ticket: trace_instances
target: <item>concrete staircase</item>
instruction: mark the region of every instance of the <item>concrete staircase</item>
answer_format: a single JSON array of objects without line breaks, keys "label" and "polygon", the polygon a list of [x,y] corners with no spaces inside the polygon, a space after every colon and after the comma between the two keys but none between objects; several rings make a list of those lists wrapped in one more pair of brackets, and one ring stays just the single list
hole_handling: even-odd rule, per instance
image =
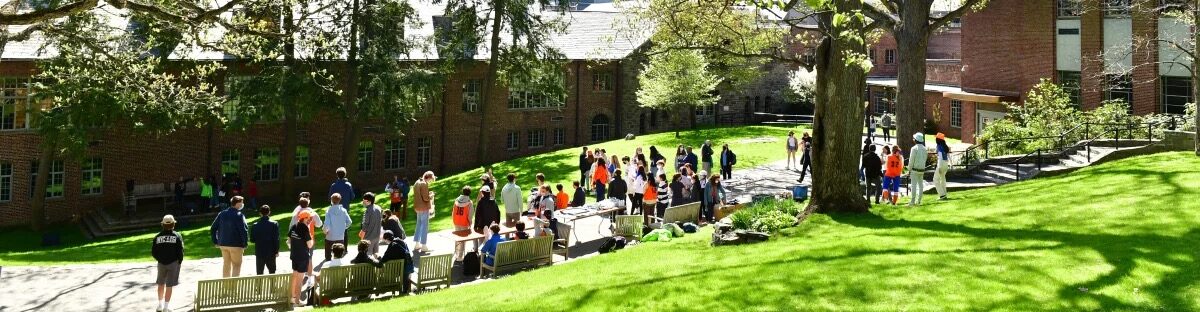
[{"label": "concrete staircase", "polygon": [[[83,233],[90,239],[145,233],[157,233],[160,229],[161,217],[136,217],[129,218],[113,216],[103,209],[87,214],[80,223]],[[198,212],[194,214],[176,215],[178,227],[182,228],[195,223],[211,223],[218,212]]]},{"label": "concrete staircase", "polygon": [[[1107,159],[1119,151],[1124,156],[1146,154],[1156,152],[1155,145],[1149,142],[1131,142],[1123,141],[1122,147],[1098,146],[1093,145],[1089,148],[1079,145],[1066,149],[1061,155],[1042,155],[1040,169],[1035,155],[1020,160],[1020,165],[1014,164],[1021,156],[1005,156],[988,159],[968,171],[958,170],[953,170],[948,174],[947,189],[953,191],[995,186],[1034,178],[1040,176],[1055,175],[1073,171]],[[925,193],[936,193],[931,183],[926,182]],[[927,174],[927,181],[932,181],[932,174]],[[1106,142],[1096,141],[1100,145]]]}]

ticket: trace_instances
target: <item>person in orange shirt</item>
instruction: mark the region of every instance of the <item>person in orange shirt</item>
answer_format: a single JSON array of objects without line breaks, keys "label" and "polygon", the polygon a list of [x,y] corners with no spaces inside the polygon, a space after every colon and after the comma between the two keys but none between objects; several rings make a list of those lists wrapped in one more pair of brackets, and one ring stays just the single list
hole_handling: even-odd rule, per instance
[{"label": "person in orange shirt", "polygon": [[609,171],[608,173],[606,162],[604,158],[597,158],[594,166],[593,167],[592,179],[597,202],[604,201],[606,194],[605,189],[606,185],[609,181]]},{"label": "person in orange shirt", "polygon": [[564,186],[561,184],[557,184],[556,187],[557,191],[556,196],[556,206],[557,210],[561,210],[567,208],[569,205],[569,198],[568,194],[564,192]]},{"label": "person in orange shirt", "polygon": [[896,205],[898,198],[904,161],[901,155],[901,149],[897,146],[893,146],[891,154],[886,157],[885,162],[885,169],[883,181],[883,197],[891,202],[892,205]]}]

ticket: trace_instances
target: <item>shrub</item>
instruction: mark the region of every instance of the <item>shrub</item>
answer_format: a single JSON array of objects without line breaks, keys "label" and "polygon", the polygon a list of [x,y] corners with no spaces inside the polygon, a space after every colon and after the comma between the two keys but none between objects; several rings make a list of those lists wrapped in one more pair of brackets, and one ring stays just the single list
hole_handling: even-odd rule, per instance
[{"label": "shrub", "polygon": [[750,228],[756,231],[768,233],[773,233],[785,228],[790,227],[795,223],[796,219],[793,215],[789,215],[780,210],[774,210],[766,213],[755,218]]},{"label": "shrub", "polygon": [[749,207],[748,207],[740,211],[735,212],[730,218],[733,228],[738,229],[750,229],[755,217],[754,211]]},{"label": "shrub", "polygon": [[770,199],[754,203],[746,207],[730,216],[731,223],[734,229],[758,231],[763,232],[774,232],[792,226],[796,220],[795,216],[800,212],[801,205],[791,200]]}]

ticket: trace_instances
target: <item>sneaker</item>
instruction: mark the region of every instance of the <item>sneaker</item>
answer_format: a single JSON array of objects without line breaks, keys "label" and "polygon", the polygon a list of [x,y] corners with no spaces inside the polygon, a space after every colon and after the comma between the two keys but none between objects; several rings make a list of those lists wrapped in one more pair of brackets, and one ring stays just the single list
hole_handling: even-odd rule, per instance
[{"label": "sneaker", "polygon": [[160,311],[165,312],[169,312],[172,310],[168,308],[164,308]]},{"label": "sneaker", "polygon": [[164,310],[164,308],[162,304],[160,302],[156,307],[156,312],[163,312]]},{"label": "sneaker", "polygon": [[948,200],[948,197],[946,196],[941,196],[940,195],[939,200]]}]

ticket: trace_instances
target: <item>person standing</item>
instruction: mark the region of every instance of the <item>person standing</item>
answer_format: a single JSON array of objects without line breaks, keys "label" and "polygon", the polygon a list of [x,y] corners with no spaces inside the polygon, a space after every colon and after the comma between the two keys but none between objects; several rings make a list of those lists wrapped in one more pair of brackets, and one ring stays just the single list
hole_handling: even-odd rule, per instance
[{"label": "person standing", "polygon": [[733,167],[737,162],[736,154],[730,149],[728,144],[723,144],[722,151],[720,157],[720,172],[723,179],[731,179],[731,174]]},{"label": "person standing", "polygon": [[[682,167],[687,161],[687,155],[686,148],[680,143],[677,147],[677,151],[675,159],[674,168],[676,169]],[[653,181],[657,176],[657,175],[647,180]],[[664,174],[663,172],[659,174]]]},{"label": "person standing", "polygon": [[[630,204],[628,205],[630,209],[629,213],[634,214],[641,210],[642,206],[640,203],[647,184],[647,178],[652,177],[646,173],[646,166],[637,166],[636,170],[632,175],[632,181],[629,186],[630,190],[634,193],[630,197]],[[652,153],[656,151],[652,148]]]},{"label": "person standing", "polygon": [[884,190],[883,195],[892,205],[896,205],[898,200],[900,184],[904,161],[901,155],[901,149],[897,146],[893,146],[891,152],[887,157],[885,164],[885,168],[883,184]]},{"label": "person standing", "polygon": [[881,126],[882,133],[884,137],[884,141],[891,141],[890,130],[893,126],[893,122],[891,114],[885,113],[881,118],[882,128]]},{"label": "person standing", "polygon": [[361,223],[361,229],[359,233],[360,239],[371,242],[371,253],[378,253],[380,240],[382,237],[382,211],[379,207],[375,205],[375,194],[368,192],[364,194],[362,202],[364,209],[363,219]]},{"label": "person standing", "polygon": [[605,190],[606,185],[609,181],[609,175],[604,158],[597,158],[595,168],[592,174],[593,183],[596,199],[597,202],[602,201],[606,195]]},{"label": "person standing", "polygon": [[[508,182],[501,191],[501,199],[505,207],[505,224],[511,225],[517,223],[519,219],[522,205],[524,203],[521,198],[522,192],[521,188],[515,183],[516,175],[510,172],[506,177]],[[574,183],[578,188],[579,181]]]},{"label": "person standing", "polygon": [[325,237],[325,259],[330,260],[332,255],[331,250],[333,244],[341,244],[346,245],[346,235],[348,230],[352,223],[351,218],[342,203],[342,199],[340,194],[334,193],[330,195],[330,207],[326,212],[325,225],[324,229]]},{"label": "person standing", "polygon": [[702,211],[703,215],[702,218],[710,224],[715,222],[715,216],[714,212],[718,206],[723,206],[725,202],[725,191],[722,185],[721,180],[719,175],[710,175],[708,182],[704,187],[704,198]]},{"label": "person standing", "polygon": [[[624,208],[624,200],[629,197],[628,190],[628,186],[624,180],[620,178],[623,174],[622,170],[618,169],[613,172],[613,178],[608,186],[608,198],[613,199],[617,205]],[[566,198],[566,194],[563,192],[562,198]]]},{"label": "person standing", "polygon": [[256,179],[252,177],[247,184],[245,188],[245,194],[249,203],[249,207],[253,209],[260,206],[257,205],[258,187]]},{"label": "person standing", "polygon": [[644,224],[650,224],[651,219],[649,218],[653,215],[658,199],[657,186],[652,182],[645,183],[645,186],[642,199],[641,198],[642,207],[641,211],[644,218]]},{"label": "person standing", "polygon": [[490,186],[485,186],[479,190],[484,194],[478,202],[474,214],[474,224],[473,229],[478,233],[483,234],[485,229],[492,224],[500,224],[500,215],[499,208],[492,194],[492,190]]},{"label": "person standing", "polygon": [[472,191],[470,186],[464,186],[461,191],[461,195],[455,199],[451,213],[453,225],[455,226],[455,231],[465,231],[471,229],[471,222],[473,203],[470,197]]},{"label": "person standing", "polygon": [[699,164],[697,155],[693,154],[693,149],[690,145],[686,149],[686,155],[685,160],[686,164],[690,165],[690,167],[693,171],[698,169]]},{"label": "person standing", "polygon": [[248,244],[248,233],[247,224],[241,210],[244,204],[242,197],[236,196],[231,199],[231,206],[219,213],[210,229],[211,240],[221,251],[223,260],[222,277],[227,278],[240,276],[243,253]]},{"label": "person standing", "polygon": [[297,307],[302,305],[300,298],[301,285],[306,276],[310,271],[311,265],[312,249],[314,245],[312,234],[309,230],[312,216],[308,211],[302,211],[298,217],[297,223],[290,227],[288,234],[290,251],[290,258],[292,265],[292,283],[291,287],[292,299],[292,304]]},{"label": "person standing", "polygon": [[875,144],[865,146],[862,155],[861,160],[864,173],[864,178],[866,182],[866,196],[869,201],[871,197],[875,197],[875,204],[879,204],[881,188],[882,162],[880,158],[875,152]]},{"label": "person standing", "polygon": [[789,131],[788,135],[786,139],[787,157],[785,169],[791,169],[796,163],[795,155],[799,147],[799,143],[798,139],[794,136],[794,131]]},{"label": "person standing", "polygon": [[711,172],[713,165],[713,161],[714,149],[713,151],[711,140],[706,140],[702,147],[701,159],[704,171]]},{"label": "person standing", "polygon": [[672,177],[670,182],[668,186],[670,190],[670,202],[671,206],[679,206],[685,204],[686,198],[688,198],[684,194],[686,188],[684,183],[682,181],[682,174],[676,172]]},{"label": "person standing", "polygon": [[801,175],[798,181],[801,183],[803,183],[807,173],[811,173],[812,138],[809,133],[805,132],[801,141],[801,146],[803,149],[801,159],[801,163],[802,167],[800,171]]},{"label": "person standing", "polygon": [[657,187],[655,191],[657,195],[657,200],[653,214],[660,218],[664,217],[665,211],[669,203],[669,187],[665,175],[661,175],[656,179],[655,183]]},{"label": "person standing", "polygon": [[278,223],[270,219],[271,208],[267,205],[259,207],[260,219],[251,227],[250,238],[255,245],[256,275],[263,275],[265,271],[269,274],[275,274],[276,268],[276,261],[280,248],[280,243],[279,239],[280,231]]},{"label": "person standing", "polygon": [[337,179],[332,183],[329,189],[329,194],[337,193],[341,195],[342,199],[347,202],[352,202],[356,197],[356,195],[351,184],[347,179],[347,173],[346,168],[342,167],[336,168]]},{"label": "person standing", "polygon": [[865,124],[868,130],[867,133],[867,139],[873,142],[873,137],[875,133],[876,129],[876,122],[873,115],[868,112],[866,115]]},{"label": "person standing", "polygon": [[435,215],[433,200],[435,195],[430,189],[429,185],[437,178],[432,171],[427,171],[422,176],[422,178],[415,183],[413,192],[416,197],[414,204],[414,210],[417,214],[417,219],[414,239],[415,243],[414,251],[426,250],[429,223],[429,219]]},{"label": "person standing", "polygon": [[406,214],[408,203],[410,186],[408,182],[406,177],[400,177],[396,183],[396,187],[399,193],[400,199],[399,205],[400,205],[399,209],[393,208],[394,212],[398,214],[398,218],[402,221],[406,220]]},{"label": "person standing", "polygon": [[174,230],[176,222],[174,217],[168,214],[164,216],[161,222],[162,230],[154,239],[151,252],[157,263],[157,277],[156,281],[158,300],[156,311],[170,311],[169,305],[172,295],[172,289],[179,284],[179,279],[181,263],[184,258],[184,242],[182,236]]},{"label": "person standing", "polygon": [[201,182],[200,196],[202,200],[201,208],[206,211],[210,211],[215,205],[212,203],[214,202],[213,197],[213,186],[209,179],[196,178]]},{"label": "person standing", "polygon": [[924,133],[918,132],[913,135],[913,139],[915,143],[911,150],[908,159],[908,168],[910,180],[909,192],[911,192],[909,206],[915,206],[921,204],[924,182],[924,174],[926,166],[928,152],[924,144]]},{"label": "person standing", "polygon": [[950,148],[946,142],[944,133],[937,133],[936,137],[937,163],[934,178],[935,187],[939,195],[939,200],[944,200],[948,199],[947,196],[946,183],[947,185],[946,176],[950,167],[949,160]]},{"label": "person standing", "polygon": [[579,156],[579,169],[581,174],[580,181],[582,185],[586,186],[590,183],[591,179],[589,177],[590,172],[592,168],[592,155],[589,151],[587,146],[582,147],[582,152]]},{"label": "person standing", "polygon": [[[174,184],[173,188],[174,194],[174,201],[177,206],[178,204],[177,211],[178,213],[182,214],[187,207],[184,203],[184,199],[187,186],[187,183],[192,180],[180,177],[178,181]],[[189,209],[188,214],[194,213],[194,210]]]},{"label": "person standing", "polygon": [[649,162],[644,164],[637,164],[637,165],[646,167],[650,175],[643,176],[644,179],[652,177],[658,174],[657,169],[658,171],[657,163],[661,161],[665,162],[665,158],[659,151],[655,146],[650,146],[649,149],[650,151]]}]

